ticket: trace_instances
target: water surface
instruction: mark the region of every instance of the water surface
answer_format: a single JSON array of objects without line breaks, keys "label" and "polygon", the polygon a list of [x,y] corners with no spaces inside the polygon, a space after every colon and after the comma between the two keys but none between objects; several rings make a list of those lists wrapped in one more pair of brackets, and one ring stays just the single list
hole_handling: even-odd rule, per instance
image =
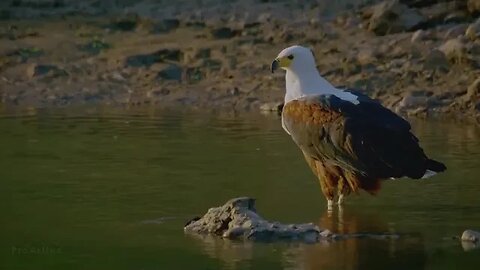
[{"label": "water surface", "polygon": [[[450,170],[427,181],[392,181],[385,183],[379,195],[375,197],[365,194],[349,197],[343,213],[327,214],[325,202],[317,183],[291,139],[283,132],[277,116],[225,116],[209,114],[166,112],[45,112],[21,114],[4,114],[0,119],[0,240],[0,269],[478,269],[480,262],[480,249],[466,251],[459,241],[450,238],[468,228],[480,230],[480,129],[470,125],[430,121],[414,121],[413,126],[427,153],[432,157],[446,163]],[[326,244],[264,243],[258,244],[184,235],[182,227],[189,218],[203,213],[209,208],[237,196],[251,196],[256,198],[258,211],[267,218],[284,222],[312,222],[336,232],[397,233],[401,238],[388,240],[354,239]]]}]

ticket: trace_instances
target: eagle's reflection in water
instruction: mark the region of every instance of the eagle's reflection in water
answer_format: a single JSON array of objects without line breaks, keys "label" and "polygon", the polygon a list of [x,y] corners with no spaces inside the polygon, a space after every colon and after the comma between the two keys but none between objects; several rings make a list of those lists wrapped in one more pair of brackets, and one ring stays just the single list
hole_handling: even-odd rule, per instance
[{"label": "eagle's reflection in water", "polygon": [[320,218],[318,224],[320,228],[325,228],[335,233],[348,236],[343,240],[328,242],[323,242],[313,245],[304,245],[285,251],[285,256],[289,265],[289,269],[394,269],[424,269],[426,262],[427,256],[421,235],[413,233],[400,233],[395,231],[394,225],[384,221],[377,215],[370,213],[364,213],[358,209],[339,208],[332,212],[326,211]]},{"label": "eagle's reflection in water", "polygon": [[256,243],[249,241],[234,241],[210,235],[205,236],[197,235],[191,235],[200,241],[203,250],[208,256],[222,261],[225,269],[238,269],[263,267],[267,264],[275,262],[275,269],[396,269],[425,269],[427,256],[421,234],[396,232],[393,224],[383,221],[379,216],[372,213],[364,213],[358,209],[349,209],[347,207],[340,210],[336,208],[334,212],[325,211],[318,220],[318,226],[339,234],[346,235],[345,239],[332,241],[323,241],[313,244],[308,244],[292,242]]}]

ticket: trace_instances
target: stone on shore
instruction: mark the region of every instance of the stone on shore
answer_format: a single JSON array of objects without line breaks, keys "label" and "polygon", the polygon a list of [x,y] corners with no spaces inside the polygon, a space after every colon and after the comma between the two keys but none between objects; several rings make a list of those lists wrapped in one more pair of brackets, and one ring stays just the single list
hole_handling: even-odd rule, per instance
[{"label": "stone on shore", "polygon": [[462,39],[458,38],[454,38],[447,41],[442,45],[438,49],[443,52],[451,62],[459,62],[466,57],[466,47]]},{"label": "stone on shore", "polygon": [[403,4],[398,0],[388,0],[374,6],[373,11],[368,24],[368,29],[378,35],[384,35],[413,30],[417,26],[422,23],[425,19],[419,12]]}]

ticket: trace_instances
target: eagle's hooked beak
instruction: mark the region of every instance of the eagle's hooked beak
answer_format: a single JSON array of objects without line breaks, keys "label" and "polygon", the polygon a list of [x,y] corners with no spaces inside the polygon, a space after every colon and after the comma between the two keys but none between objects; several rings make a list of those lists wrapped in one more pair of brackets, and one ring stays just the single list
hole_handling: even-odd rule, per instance
[{"label": "eagle's hooked beak", "polygon": [[293,56],[289,55],[291,56],[278,57],[272,62],[271,67],[271,72],[273,73],[276,69],[281,68],[287,68],[290,66],[292,62]]},{"label": "eagle's hooked beak", "polygon": [[279,67],[280,62],[278,58],[274,60],[271,64],[271,72],[274,73],[274,71],[278,69]]}]

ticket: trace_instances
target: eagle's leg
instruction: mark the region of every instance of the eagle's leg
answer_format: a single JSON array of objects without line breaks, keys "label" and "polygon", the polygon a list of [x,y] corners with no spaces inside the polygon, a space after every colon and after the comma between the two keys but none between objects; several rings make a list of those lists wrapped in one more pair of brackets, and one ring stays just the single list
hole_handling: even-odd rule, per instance
[{"label": "eagle's leg", "polygon": [[342,206],[344,201],[344,194],[339,194],[338,197],[337,204],[340,206]]},{"label": "eagle's leg", "polygon": [[327,199],[327,210],[329,211],[333,211],[334,200],[332,199]]},{"label": "eagle's leg", "polygon": [[331,180],[327,178],[320,178],[319,176],[319,180],[322,192],[327,200],[327,207],[329,211],[333,210],[334,200],[335,196],[334,193],[334,189],[330,183],[327,181]]},{"label": "eagle's leg", "polygon": [[338,198],[337,203],[339,206],[343,205],[346,195],[348,195],[350,192],[350,188],[346,179],[345,180],[345,176],[341,175],[339,178],[337,186],[337,190]]},{"label": "eagle's leg", "polygon": [[334,178],[327,170],[324,163],[320,160],[315,159],[308,154],[303,152],[305,158],[308,164],[311,168],[314,174],[318,178],[322,192],[327,200],[327,207],[329,211],[333,210],[334,200],[335,183]]}]

